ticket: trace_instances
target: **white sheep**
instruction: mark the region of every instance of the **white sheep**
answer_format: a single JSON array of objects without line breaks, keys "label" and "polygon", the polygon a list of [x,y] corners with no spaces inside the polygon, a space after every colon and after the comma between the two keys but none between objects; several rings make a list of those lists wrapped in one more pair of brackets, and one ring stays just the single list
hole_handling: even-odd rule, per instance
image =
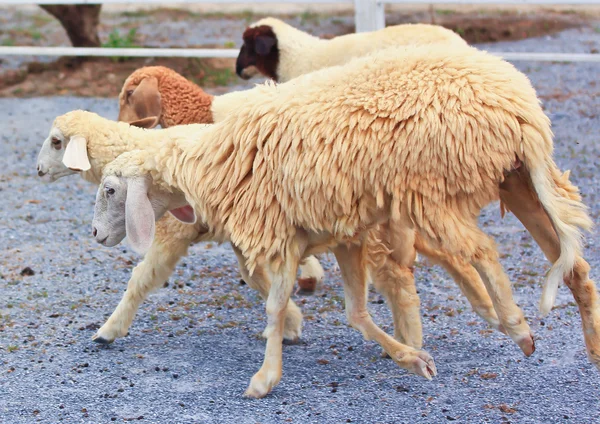
[{"label": "white sheep", "polygon": [[390,26],[380,30],[369,32],[353,33],[336,37],[328,40],[319,38],[302,31],[276,18],[268,17],[251,24],[243,34],[243,43],[236,62],[236,72],[241,78],[248,79],[255,75],[256,71],[278,82],[286,82],[298,76],[330,66],[343,64],[354,58],[359,57],[371,52],[389,47],[407,45],[426,45],[432,43],[440,43],[460,47],[468,45],[458,34],[441,26],[425,24],[405,24]]},{"label": "white sheep", "polygon": [[[162,67],[144,67],[133,73],[127,80],[120,95],[120,120],[133,121],[135,125],[153,127],[158,124],[168,127],[175,124],[226,116],[228,109],[234,109],[237,103],[247,100],[245,92],[232,93],[224,96],[213,97],[206,94],[197,86],[173,71]],[[126,335],[140,305],[151,291],[163,286],[181,257],[186,255],[189,244],[209,240],[211,236],[200,222],[190,226],[183,225],[168,214],[158,221],[154,242],[142,261],[133,271],[125,292],[117,307],[106,322],[91,338],[98,343],[112,343],[115,339]],[[397,340],[416,348],[422,347],[422,326],[420,318],[420,303],[414,282],[412,269],[413,261],[409,255],[403,264],[388,255],[371,269],[376,289],[385,296],[391,308],[394,321],[394,334]],[[74,139],[75,143],[64,142],[51,131],[40,152],[38,162],[38,173],[52,181],[60,177],[77,173],[65,165],[64,158],[69,161],[75,151],[87,152],[86,171],[81,174],[84,179],[97,184],[102,167],[121,153],[132,148],[143,147],[143,142],[137,144],[125,136],[120,144],[115,138],[92,137],[85,140],[86,146],[80,146],[81,139]],[[434,262],[444,267],[453,277],[477,313],[494,328],[503,331],[481,278],[471,265],[441,250],[435,250],[417,236],[414,247]],[[313,255],[301,260],[299,285],[314,280],[313,284],[322,279],[323,271],[317,259]],[[293,306],[288,310],[289,317],[286,323],[285,339],[293,340],[301,336],[302,316],[299,310]],[[369,233],[373,242],[381,240],[387,245],[387,227],[383,225]],[[249,283],[266,298],[270,286],[263,278]],[[243,276],[246,271],[240,267]]]},{"label": "white sheep", "polygon": [[[413,45],[444,44],[452,49],[466,46],[466,42],[454,32],[437,25],[417,24],[406,24],[387,27],[381,30],[341,36],[328,40],[323,40],[295,28],[276,18],[268,17],[251,24],[243,34],[244,43],[237,58],[236,71],[241,78],[249,79],[255,70],[279,82],[286,82],[300,75],[325,67],[345,63],[355,57],[390,46]],[[546,213],[531,192],[531,188],[518,169],[506,176],[506,180],[500,185],[500,205],[502,216],[508,209],[521,221],[534,238],[552,264],[560,257],[560,250],[558,240]],[[557,171],[553,171],[554,183],[575,200],[580,201],[578,190],[569,183],[568,172],[562,175]],[[546,315],[554,303],[552,293],[556,293],[558,279],[554,278],[540,306],[541,315]],[[469,281],[464,277],[473,274],[468,266],[460,266],[457,272],[450,267],[444,266],[458,281]],[[480,315],[494,326],[484,309]],[[477,312],[479,302],[475,300],[471,302]],[[465,294],[468,289],[476,286],[468,284],[463,290]],[[475,294],[475,299],[482,297]]]},{"label": "white sheep", "polygon": [[[281,85],[265,84],[251,90],[251,101],[241,105],[223,121],[203,129],[175,136],[166,129],[155,135],[142,132],[130,136],[148,139],[144,149],[125,153],[103,169],[104,176],[97,195],[94,222],[98,241],[120,239],[125,225],[130,243],[141,252],[151,244],[155,219],[168,211],[185,222],[195,222],[188,205],[218,239],[230,241],[244,258],[250,274],[259,266],[272,282],[267,302],[266,359],[246,390],[246,396],[264,397],[281,378],[281,345],[284,315],[300,258],[326,248],[333,250],[343,273],[348,321],[368,339],[375,339],[399,365],[430,379],[437,372],[429,355],[396,342],[373,323],[366,308],[365,232],[378,222],[388,223],[392,255],[414,255],[414,233],[473,264],[485,283],[504,329],[528,356],[535,350],[531,332],[512,296],[510,282],[499,263],[494,241],[476,226],[480,209],[499,197],[499,187],[508,173],[521,169],[555,229],[560,253],[550,272],[543,298],[552,297],[557,280],[566,279],[581,309],[589,356],[598,366],[599,356],[598,317],[600,311],[594,284],[586,277],[589,267],[581,257],[581,230],[592,226],[584,205],[556,184],[551,127],[527,78],[510,64],[494,56],[471,48],[455,49],[433,46],[387,49],[339,66],[313,72]],[[85,127],[73,128],[62,136],[86,138],[111,124],[91,114]]]},{"label": "white sheep", "polygon": [[[235,108],[237,102],[249,101],[248,93],[242,92],[216,97],[208,95],[199,87],[171,69],[159,66],[136,69],[125,81],[119,97],[119,120],[153,127],[159,124],[163,127],[192,123],[206,123],[226,117],[228,110]],[[422,327],[420,317],[420,304],[412,273],[413,261],[398,263],[389,255],[373,270],[376,289],[385,296],[392,309],[396,339],[415,348],[422,347]],[[479,275],[471,265],[445,252],[433,249],[417,237],[415,248],[425,254],[430,260],[443,266],[453,277],[477,313],[495,328],[502,331],[490,298]],[[301,260],[299,286],[306,290],[322,279],[323,272],[315,256],[310,256]],[[146,296],[141,290],[160,286],[160,280],[153,285],[141,280],[132,280],[128,283],[140,294],[132,300],[142,301]],[[164,250],[161,240],[164,235],[178,233],[159,228],[149,256],[154,249]],[[373,230],[372,238],[380,240],[387,244],[387,229],[383,226]],[[126,306],[132,299],[126,291],[123,298],[123,305],[118,307],[117,312],[138,309]],[[166,217],[157,223],[159,227],[168,223],[175,226],[174,218]],[[150,263],[155,267],[161,267],[160,255],[156,261]],[[120,316],[116,315],[109,322],[121,322]],[[153,276],[152,272],[139,272],[141,276]],[[171,246],[178,241],[169,236]],[[99,334],[107,333],[106,328],[101,328]],[[185,249],[172,247],[178,252]],[[185,238],[182,243],[190,241]]]}]

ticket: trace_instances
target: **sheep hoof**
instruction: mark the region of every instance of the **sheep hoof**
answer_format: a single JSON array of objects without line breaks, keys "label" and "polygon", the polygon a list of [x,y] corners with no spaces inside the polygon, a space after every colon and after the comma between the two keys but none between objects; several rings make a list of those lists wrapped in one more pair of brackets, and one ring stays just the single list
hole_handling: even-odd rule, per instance
[{"label": "sheep hoof", "polygon": [[528,335],[524,337],[517,341],[518,346],[520,347],[524,354],[528,357],[532,355],[535,351],[535,341],[533,335],[534,334],[529,333]]},{"label": "sheep hoof", "polygon": [[298,345],[303,344],[302,340],[298,337],[294,338],[289,338],[291,339],[284,338],[282,342],[283,345]]},{"label": "sheep hoof", "polygon": [[304,295],[313,295],[316,290],[317,285],[317,281],[316,278],[312,277],[310,278],[299,278],[298,281],[299,290],[298,290],[297,294]]},{"label": "sheep hoof", "polygon": [[100,344],[106,345],[110,344],[114,342],[114,339],[112,340],[107,339],[101,336],[96,333],[92,338],[93,341]]},{"label": "sheep hoof", "polygon": [[246,398],[258,399],[262,398],[268,394],[268,392],[262,392],[258,390],[253,389],[249,387],[246,391],[245,391],[243,396]]},{"label": "sheep hoof", "polygon": [[426,351],[415,351],[407,353],[405,352],[399,354],[397,361],[401,366],[412,372],[429,380],[430,380],[437,375],[437,369],[433,359]]},{"label": "sheep hoof", "polygon": [[280,380],[274,375],[269,375],[268,372],[266,376],[262,371],[260,371],[253,376],[249,385],[247,389],[244,394],[244,397],[249,398],[259,399],[265,397]]}]

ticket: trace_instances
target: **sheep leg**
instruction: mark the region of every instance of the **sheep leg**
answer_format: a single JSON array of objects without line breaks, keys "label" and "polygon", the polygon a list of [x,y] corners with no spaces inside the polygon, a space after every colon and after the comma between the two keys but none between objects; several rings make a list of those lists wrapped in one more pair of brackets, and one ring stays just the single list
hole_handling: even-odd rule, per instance
[{"label": "sheep leg", "polygon": [[346,312],[350,325],[361,332],[366,340],[375,340],[399,366],[425,378],[430,379],[438,373],[433,359],[427,352],[415,349],[399,342],[387,334],[374,323],[367,309],[368,288],[366,274],[366,252],[365,245],[340,245],[333,249],[344,280]]},{"label": "sheep leg", "polygon": [[[478,235],[471,240],[479,239],[479,246],[477,254],[473,256],[472,263],[479,274],[485,285],[493,303],[495,311],[497,312],[500,322],[508,334],[519,346],[526,356],[530,356],[535,350],[534,340],[529,327],[525,320],[523,312],[516,304],[513,299],[510,280],[502,268],[498,260],[498,254],[492,239],[477,228]],[[459,229],[460,234],[468,234],[469,228]]]},{"label": "sheep leg", "polygon": [[565,279],[565,283],[570,289],[579,309],[581,318],[588,359],[600,370],[600,311],[598,295],[595,283],[589,279],[589,274],[590,266],[584,259],[578,258],[573,270],[573,274],[568,278]]},{"label": "sheep leg", "polygon": [[540,203],[530,184],[529,176],[522,172],[519,172],[521,168],[508,174],[505,179],[500,185],[500,198],[502,202],[522,223],[532,236],[550,262],[554,263],[560,255],[560,245],[558,237],[549,218]]},{"label": "sheep leg", "polygon": [[267,326],[263,334],[267,339],[264,361],[260,369],[252,378],[244,396],[252,398],[261,398],[267,395],[280,380],[282,373],[282,346],[284,327],[285,313],[293,288],[298,266],[299,258],[290,258],[279,266],[279,272],[273,272],[270,266],[265,267],[267,276],[271,283],[270,289],[266,304],[266,309],[268,321]]},{"label": "sheep leg", "polygon": [[[270,281],[265,275],[266,272],[262,266],[257,266],[252,276],[250,276],[245,264],[245,260],[240,250],[236,247],[232,246],[238,260],[239,267],[242,277],[250,287],[258,291],[263,299],[267,300],[271,286]],[[290,298],[285,313],[284,333],[283,338],[290,341],[295,341],[299,339],[301,335],[303,316],[299,307]],[[266,329],[263,337],[267,338]]]},{"label": "sheep leg", "polygon": [[500,323],[491,299],[482,280],[477,271],[470,263],[466,262],[460,258],[446,253],[440,250],[434,248],[421,240],[417,237],[416,245],[417,251],[421,253],[432,261],[440,265],[450,274],[477,314],[487,322],[495,329],[504,333],[506,332]]},{"label": "sheep leg", "polygon": [[[531,187],[528,175],[520,170],[509,173],[500,187],[500,196],[502,201],[513,214],[519,219],[535,240],[549,260],[554,263],[560,255],[560,242],[546,213],[543,209]],[[589,360],[600,369],[600,303],[595,283],[589,279],[589,264],[582,258],[578,258],[571,276],[565,279],[565,283],[571,291],[579,308],[587,351]]]},{"label": "sheep leg", "polygon": [[187,254],[187,250],[192,241],[198,237],[199,233],[192,225],[181,224],[181,232],[172,227],[172,221],[161,219],[157,224],[155,238],[143,261],[134,268],[126,290],[116,309],[105,323],[92,338],[94,342],[105,344],[112,343],[115,339],[126,335],[139,307],[151,291],[161,288],[172,273],[179,259]]},{"label": "sheep leg", "polygon": [[387,223],[379,226],[376,236],[382,241],[388,241],[391,246],[391,253],[385,256],[385,260],[382,266],[377,270],[374,280],[375,289],[384,295],[391,309],[394,321],[394,336],[396,340],[418,349],[422,348],[422,326],[420,314],[420,299],[416,290],[412,266],[416,256],[414,245],[415,235],[412,229],[395,223],[391,228]]}]

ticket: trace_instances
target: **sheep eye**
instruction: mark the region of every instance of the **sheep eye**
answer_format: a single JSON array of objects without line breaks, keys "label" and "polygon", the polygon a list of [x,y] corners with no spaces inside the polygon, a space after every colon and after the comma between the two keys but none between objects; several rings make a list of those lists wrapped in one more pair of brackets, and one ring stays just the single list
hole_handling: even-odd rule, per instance
[{"label": "sheep eye", "polygon": [[57,149],[55,150],[60,150],[61,148],[61,141],[60,139],[56,137],[52,137],[51,141],[53,148]]},{"label": "sheep eye", "polygon": [[110,187],[105,187],[105,191],[108,196],[110,196],[114,195],[115,191],[115,189]]},{"label": "sheep eye", "polygon": [[126,93],[127,97],[130,97],[133,93],[134,90],[128,90]]}]

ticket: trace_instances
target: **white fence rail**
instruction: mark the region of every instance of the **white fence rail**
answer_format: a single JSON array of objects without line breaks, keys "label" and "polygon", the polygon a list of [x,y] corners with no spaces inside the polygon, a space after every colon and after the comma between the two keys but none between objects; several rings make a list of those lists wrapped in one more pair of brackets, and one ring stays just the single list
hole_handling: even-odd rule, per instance
[{"label": "white fence rail", "polygon": [[[354,4],[356,31],[360,32],[376,30],[385,27],[385,4],[401,3],[406,4],[480,4],[525,5],[589,5],[600,6],[600,0],[434,0],[372,0],[254,0],[254,3],[328,4]],[[235,58],[238,53],[238,49],[197,49],[175,48],[85,48],[63,47],[0,46],[0,56],[14,55],[19,56],[83,56],[126,57],[202,57]],[[600,54],[542,53],[490,52],[511,61],[529,60],[536,61],[569,62],[589,62],[600,63]],[[5,5],[89,4],[170,4],[164,0],[4,0],[0,0],[0,6]],[[247,3],[249,0],[176,0],[175,3],[202,4],[234,4]]]}]

